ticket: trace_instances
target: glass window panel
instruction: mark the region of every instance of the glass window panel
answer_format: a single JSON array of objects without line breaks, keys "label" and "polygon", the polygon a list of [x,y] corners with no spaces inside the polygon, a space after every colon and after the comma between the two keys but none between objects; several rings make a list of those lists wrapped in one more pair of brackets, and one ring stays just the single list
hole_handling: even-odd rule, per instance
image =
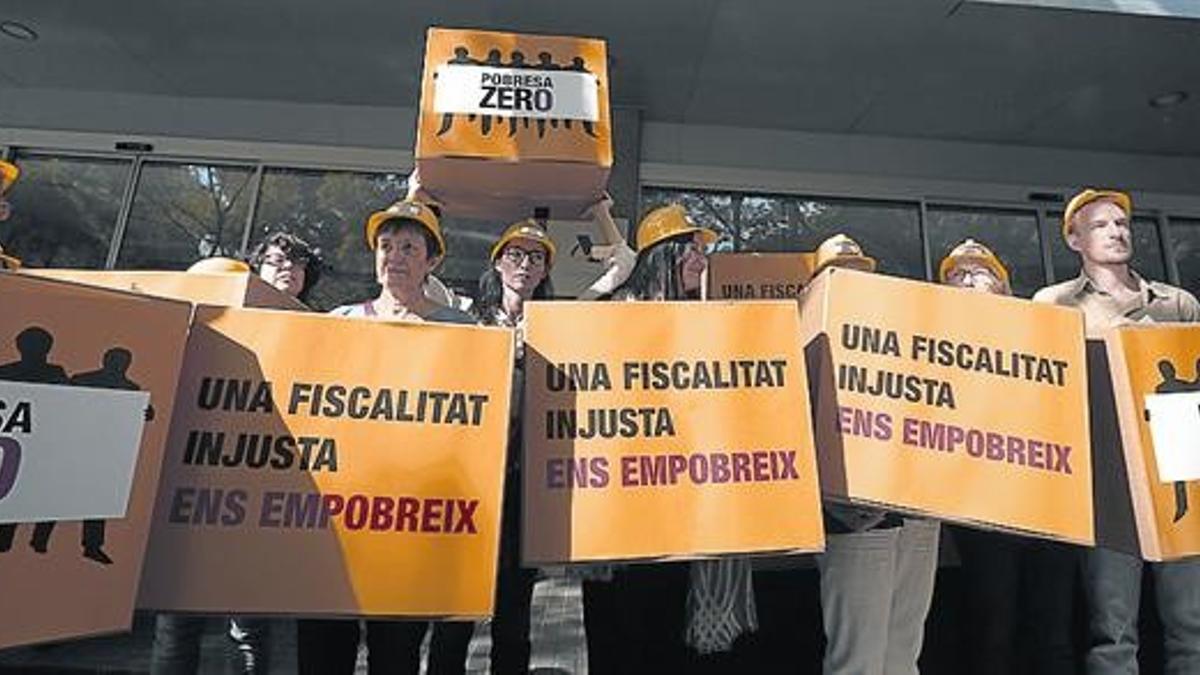
[{"label": "glass window panel", "polygon": [[1193,219],[1171,218],[1170,224],[1174,258],[1178,268],[1180,285],[1195,294],[1200,294],[1200,219]]},{"label": "glass window panel", "polygon": [[[1133,223],[1134,249],[1133,268],[1146,279],[1162,281],[1167,280],[1161,243],[1157,226],[1157,220],[1153,218],[1135,216]],[[1080,272],[1080,263],[1078,254],[1070,250],[1061,234],[1062,228],[1062,213],[1048,213],[1052,260],[1055,279],[1060,282],[1078,276]]]},{"label": "glass window panel", "polygon": [[34,267],[102,268],[105,264],[132,164],[130,160],[31,155],[18,155],[14,161],[22,170],[21,177],[7,195],[12,207],[11,217],[0,225],[0,241],[5,249],[23,260],[25,264]]},{"label": "glass window panel", "polygon": [[721,232],[736,244],[717,247],[749,251],[812,251],[825,239],[840,232],[855,238],[867,254],[878,260],[880,271],[897,276],[924,278],[924,268],[919,231],[919,210],[916,204],[680,190],[650,189],[643,194],[647,209],[674,201],[682,203],[697,222]]},{"label": "glass window panel", "polygon": [[219,255],[234,256],[239,254],[250,202],[253,171],[250,167],[178,163],[148,162],[143,165],[124,238],[116,266],[125,269],[184,269],[200,258]]},{"label": "glass window panel", "polygon": [[936,278],[940,262],[951,250],[965,239],[972,238],[987,246],[998,255],[1009,271],[1014,294],[1021,297],[1030,297],[1037,290],[1046,285],[1038,232],[1038,224],[1036,212],[932,206],[927,209],[927,229],[933,263],[933,272]]},{"label": "glass window panel", "polygon": [[364,225],[369,213],[384,208],[403,197],[406,191],[406,177],[400,174],[378,174],[285,169],[266,169],[264,173],[250,244],[251,249],[268,234],[282,230],[292,232],[320,250],[326,264],[321,280],[310,294],[309,301],[313,307],[321,310],[373,296],[378,290],[374,280],[372,256],[364,241]]}]

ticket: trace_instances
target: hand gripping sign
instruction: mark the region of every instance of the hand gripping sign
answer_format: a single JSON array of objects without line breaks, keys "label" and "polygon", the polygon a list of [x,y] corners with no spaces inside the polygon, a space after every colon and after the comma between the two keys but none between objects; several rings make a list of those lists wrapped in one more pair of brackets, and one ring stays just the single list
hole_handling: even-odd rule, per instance
[{"label": "hand gripping sign", "polygon": [[743,303],[701,302],[530,303],[527,307],[525,372],[523,554],[526,564],[698,557],[728,554],[822,550],[824,544],[808,410],[806,381],[797,339],[797,304],[793,301]]},{"label": "hand gripping sign", "polygon": [[0,647],[124,630],[130,625],[189,318],[191,307],[184,303],[11,273],[0,274],[0,461],[0,567],[4,611],[0,611]]},{"label": "hand gripping sign", "polygon": [[1200,492],[1195,481],[1200,478],[1200,356],[1200,326],[1193,324],[1128,325],[1110,330],[1104,337],[1111,374],[1111,381],[1120,431],[1119,443],[1123,450],[1130,499],[1142,556],[1149,560],[1170,560],[1200,554]]},{"label": "hand gripping sign", "polygon": [[363,320],[303,313],[200,306],[197,310],[188,344],[139,605],[165,611],[268,614],[484,617],[491,613],[498,545],[501,488],[509,417],[513,337],[504,329]]}]

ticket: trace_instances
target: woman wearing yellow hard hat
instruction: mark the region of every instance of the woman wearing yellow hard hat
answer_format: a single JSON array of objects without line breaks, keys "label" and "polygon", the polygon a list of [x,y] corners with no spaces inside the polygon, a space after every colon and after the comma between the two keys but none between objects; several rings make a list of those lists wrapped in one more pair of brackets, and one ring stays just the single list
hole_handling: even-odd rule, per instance
[{"label": "woman wearing yellow hard hat", "polygon": [[[11,216],[12,208],[5,196],[8,190],[21,174],[17,166],[9,162],[0,160],[0,222],[4,222]],[[0,246],[0,269],[17,269],[21,267],[20,259],[6,254],[2,246]]]},{"label": "woman wearing yellow hard hat", "polygon": [[[438,215],[429,205],[408,198],[370,215],[364,227],[365,244],[374,252],[374,271],[381,290],[375,298],[341,306],[331,311],[333,315],[356,318],[474,324],[476,320],[466,312],[434,302],[424,292],[429,275],[445,257],[447,250]],[[371,619],[365,621],[369,672],[416,672],[420,663],[420,648],[427,631],[433,630],[429,658],[431,672],[463,672],[462,638],[470,639],[469,623]],[[300,673],[353,672],[361,636],[360,623],[354,619],[302,619],[297,622],[298,668]]]},{"label": "woman wearing yellow hard hat", "polygon": [[[1005,533],[958,526],[950,526],[962,563],[965,620],[973,627],[966,652],[967,672],[1004,673],[1020,671],[1013,655],[1019,654],[1022,624],[1039,625],[1033,602],[1022,602],[1021,578],[1038,574],[1035,560],[1037,544],[1028,539]],[[942,284],[984,293],[1011,295],[1009,272],[1001,261],[987,246],[972,239],[967,239],[952,249],[939,265],[939,280]],[[1044,637],[1059,627],[1057,621],[1050,631],[1038,631],[1028,636],[1034,661],[1047,673],[1053,653],[1052,643]]]},{"label": "woman wearing yellow hard hat", "polygon": [[[741,558],[708,561],[641,564],[612,570],[611,580],[584,580],[585,633],[588,646],[589,671],[603,673],[646,672],[691,672],[715,668],[739,635],[755,626],[749,562]],[[636,233],[637,258],[629,278],[612,294],[615,300],[672,301],[702,298],[702,277],[707,267],[706,249],[718,240],[718,233],[696,224],[682,205],[672,204],[652,210],[640,222]],[[711,606],[727,607],[719,627],[709,623],[710,614],[696,609]]]},{"label": "woman wearing yellow hard hat", "polygon": [[[520,559],[521,493],[523,483],[520,470],[522,427],[520,398],[524,382],[523,335],[525,301],[549,299],[553,296],[549,274],[556,258],[556,246],[540,223],[531,218],[509,225],[491,247],[490,265],[480,278],[477,298],[471,309],[482,325],[512,327],[516,332],[516,349],[512,390],[519,401],[511,407],[501,527],[501,540],[496,582],[494,614],[491,624],[491,673],[528,673],[531,646],[529,638],[531,600],[537,570],[521,567]],[[457,656],[448,652],[446,661],[465,662],[474,625],[461,623],[442,626],[446,634],[459,633],[445,642],[457,648]]]},{"label": "woman wearing yellow hard hat", "polygon": [[636,236],[637,261],[626,282],[613,295],[621,299],[656,300],[674,300],[700,297],[702,277],[707,267],[706,249],[718,240],[717,233],[694,223],[681,204],[672,204],[655,209],[647,214],[639,224]]},{"label": "woman wearing yellow hard hat", "polygon": [[853,239],[842,233],[838,233],[824,240],[817,248],[815,258],[814,276],[829,267],[838,267],[869,272],[875,272],[877,265],[876,260],[865,255],[859,244]]},{"label": "woman wearing yellow hard hat", "polygon": [[439,265],[446,255],[446,243],[441,229],[439,217],[429,205],[414,200],[402,200],[385,209],[371,214],[366,221],[364,232],[366,244],[374,253],[374,272],[381,289],[376,298],[337,307],[331,313],[339,316],[434,321],[453,323],[475,323],[474,319],[463,311],[434,302],[425,294],[425,286],[432,271]]},{"label": "woman wearing yellow hard hat", "polygon": [[956,246],[939,264],[939,283],[961,288],[967,288],[984,292],[1011,295],[1011,288],[1008,270],[1000,260],[987,246],[969,238]]}]

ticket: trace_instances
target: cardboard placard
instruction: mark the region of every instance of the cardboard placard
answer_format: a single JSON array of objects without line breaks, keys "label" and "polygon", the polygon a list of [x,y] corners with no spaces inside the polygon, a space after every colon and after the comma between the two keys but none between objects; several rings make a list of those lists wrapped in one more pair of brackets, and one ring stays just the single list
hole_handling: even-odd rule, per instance
[{"label": "cardboard placard", "polygon": [[199,306],[189,340],[139,604],[147,608],[180,612],[327,615],[483,617],[491,613],[498,545],[501,493],[508,428],[513,342],[511,331],[491,328],[361,320],[324,315]]},{"label": "cardboard placard", "polygon": [[[147,392],[153,414],[144,424],[123,519],[52,522],[0,525],[0,576],[4,611],[0,611],[0,648],[129,629],[142,566],[191,309],[189,304],[12,273],[0,273],[0,298],[4,298],[0,324],[0,370],[8,380],[75,386]],[[52,488],[67,491],[103,489],[110,476],[85,485],[64,481]],[[53,413],[34,419],[34,425],[55,423]],[[97,453],[102,450],[89,444],[74,452]],[[0,437],[21,440],[22,433],[0,433]],[[119,484],[106,487],[119,492]]]},{"label": "cardboard placard", "polygon": [[[1164,406],[1184,402],[1185,412],[1200,414],[1200,403],[1197,399],[1200,381],[1200,324],[1154,324],[1121,326],[1107,331],[1104,338],[1111,369],[1111,380],[1119,422],[1130,496],[1136,523],[1140,553],[1145,559],[1155,561],[1173,560],[1200,554],[1200,491],[1195,481],[1177,481],[1172,479],[1186,477],[1186,465],[1200,455],[1200,431],[1197,427],[1198,418],[1186,414],[1174,421],[1175,427],[1155,429],[1155,425],[1169,424],[1172,420],[1162,417]],[[1159,457],[1173,452],[1179,455],[1163,458],[1185,466],[1184,473],[1164,473]],[[1159,447],[1156,431],[1167,435],[1174,443],[1169,447]]]},{"label": "cardboard placard", "polygon": [[529,217],[535,207],[549,207],[556,218],[573,218],[601,197],[613,162],[606,45],[597,39],[431,28],[427,35],[415,161],[423,187],[444,203],[447,213],[480,217]]},{"label": "cardboard placard", "polygon": [[[97,387],[118,382],[111,376],[122,364],[104,365],[88,374],[72,377],[61,383],[23,383],[8,379],[31,373],[23,362],[0,365],[0,524],[66,520],[124,518],[141,440],[144,416],[149,414],[149,393],[140,391],[119,391]],[[116,354],[108,360],[124,358]]]},{"label": "cardboard placard", "polygon": [[824,546],[804,369],[797,339],[797,305],[791,301],[734,303],[699,302],[533,303],[526,304],[523,530],[523,558],[527,564],[607,560],[636,560],[752,553],[816,551]]},{"label": "cardboard placard", "polygon": [[62,269],[23,269],[21,273],[189,301],[195,303],[237,307],[250,307],[284,309],[307,311],[307,307],[293,297],[274,288],[251,272],[204,273],[169,271],[105,271]]},{"label": "cardboard placard", "polygon": [[821,273],[803,293],[801,312],[809,376],[816,387],[814,416],[822,489],[829,498],[1082,544],[1094,543],[1094,531],[1083,317],[1078,311],[999,296],[836,268]]},{"label": "cardboard placard", "polygon": [[815,254],[808,252],[791,253],[719,253],[709,256],[708,281],[708,297],[716,299],[771,299],[800,298],[802,291],[811,278],[815,262]]}]

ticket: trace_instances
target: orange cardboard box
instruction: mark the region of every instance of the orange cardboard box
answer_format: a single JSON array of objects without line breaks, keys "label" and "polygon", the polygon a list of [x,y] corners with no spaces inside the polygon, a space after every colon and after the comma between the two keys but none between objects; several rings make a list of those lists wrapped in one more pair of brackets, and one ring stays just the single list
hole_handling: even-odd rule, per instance
[{"label": "orange cardboard box", "polygon": [[835,268],[825,271],[809,284],[802,299],[801,320],[809,377],[814,387],[814,425],[822,490],[828,500],[877,506],[980,527],[1091,545],[1095,541],[1087,378],[1082,314],[1076,310],[891,277]]},{"label": "orange cardboard box", "polygon": [[527,217],[537,207],[548,207],[554,217],[573,218],[602,195],[613,162],[606,44],[596,39],[430,28],[427,38],[415,156],[422,186],[443,203],[448,213],[484,217]]},{"label": "orange cardboard box", "polygon": [[810,252],[792,253],[717,253],[709,257],[708,282],[708,297],[715,299],[799,299],[805,286],[811,279],[816,256]]},{"label": "orange cardboard box", "polygon": [[612,560],[647,560],[772,553],[788,554],[823,550],[824,542],[805,371],[798,339],[797,304],[793,301],[748,302],[535,302],[527,305],[524,438],[523,557],[527,564]]},{"label": "orange cardboard box", "polygon": [[[150,400],[125,517],[100,520],[8,525],[0,536],[7,544],[0,552],[0,648],[128,630],[131,624],[171,418],[192,307],[176,301],[36,277],[22,273],[0,272],[0,363],[8,379],[57,385],[98,386],[149,392]],[[18,335],[37,328],[50,337],[48,353],[19,350]],[[105,556],[84,557],[84,542],[98,542]],[[51,413],[34,419],[35,424],[68,424]],[[39,529],[46,543],[42,552],[35,547]],[[96,452],[94,447],[79,447],[78,452]],[[70,483],[58,487],[73,490]],[[14,370],[25,370],[13,378]]]},{"label": "orange cardboard box", "polygon": [[174,271],[107,271],[64,269],[21,269],[22,273],[27,274],[188,301],[199,304],[208,304],[233,307],[249,307],[308,311],[307,307],[293,297],[274,288],[251,272],[229,273],[189,273]]},{"label": "orange cardboard box", "polygon": [[[1171,482],[1162,480],[1149,418],[1152,397],[1170,394],[1188,394],[1200,390],[1200,325],[1192,324],[1124,325],[1108,331],[1105,338],[1120,432],[1118,443],[1122,446],[1140,552],[1143,558],[1154,561],[1175,560],[1200,554],[1200,490],[1195,480]],[[1179,433],[1193,438],[1189,452],[1200,448],[1200,439],[1185,430]]]}]

